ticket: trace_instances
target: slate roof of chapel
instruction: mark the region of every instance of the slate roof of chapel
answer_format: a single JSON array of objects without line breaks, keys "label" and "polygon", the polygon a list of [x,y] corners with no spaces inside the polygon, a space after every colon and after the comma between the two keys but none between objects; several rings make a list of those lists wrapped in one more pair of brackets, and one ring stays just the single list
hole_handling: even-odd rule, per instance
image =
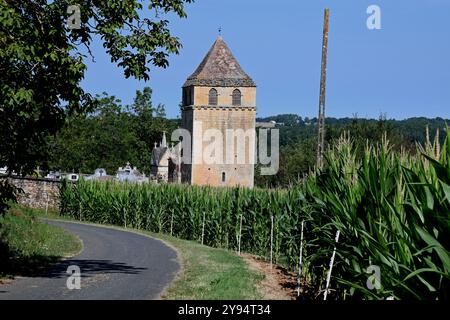
[{"label": "slate roof of chapel", "polygon": [[183,86],[183,87],[192,86],[206,86],[239,87],[255,87],[256,85],[249,75],[245,73],[235,58],[227,45],[220,36],[219,36],[214,43],[205,57],[192,75],[189,76]]}]

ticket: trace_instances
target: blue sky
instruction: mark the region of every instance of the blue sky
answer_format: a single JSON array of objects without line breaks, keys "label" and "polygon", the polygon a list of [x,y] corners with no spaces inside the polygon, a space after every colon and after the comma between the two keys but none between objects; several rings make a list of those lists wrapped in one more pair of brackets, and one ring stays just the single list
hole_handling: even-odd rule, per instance
[{"label": "blue sky", "polygon": [[[169,18],[173,34],[179,37],[183,45],[180,55],[170,56],[170,66],[166,69],[152,68],[149,82],[125,79],[122,70],[111,63],[100,43],[94,43],[93,50],[96,62],[88,61],[88,69],[83,84],[84,89],[93,94],[105,91],[121,99],[124,104],[131,104],[136,90],[149,85],[153,90],[153,102],[165,104],[168,117],[174,118],[179,115],[178,105],[181,100],[181,87],[188,76],[194,71],[218,35],[218,27],[222,27],[222,36],[243,68],[257,83],[257,110],[260,117],[284,113],[296,113],[303,117],[317,117],[321,58],[323,8],[330,7],[330,27],[326,113],[329,117],[352,117],[355,113],[360,117],[378,118],[381,113],[386,113],[388,118],[401,119],[418,116],[450,118],[450,0],[337,0],[331,1],[309,0],[197,0],[194,4],[186,5],[187,19]],[[370,30],[366,27],[367,7],[373,3],[381,7],[382,30]]]}]

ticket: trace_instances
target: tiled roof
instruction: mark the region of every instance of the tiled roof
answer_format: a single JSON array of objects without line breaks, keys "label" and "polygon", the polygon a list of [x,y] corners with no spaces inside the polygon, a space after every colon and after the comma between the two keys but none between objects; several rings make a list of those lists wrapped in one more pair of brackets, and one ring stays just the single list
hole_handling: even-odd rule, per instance
[{"label": "tiled roof", "polygon": [[169,149],[168,147],[163,147],[159,146],[161,147],[157,147],[152,150],[151,160],[151,164],[154,165],[160,165],[161,160]]},{"label": "tiled roof", "polygon": [[188,78],[183,87],[192,86],[212,86],[245,87],[252,87],[256,86],[253,80],[244,72],[226,44],[220,36],[219,36],[201,63],[192,75]]}]

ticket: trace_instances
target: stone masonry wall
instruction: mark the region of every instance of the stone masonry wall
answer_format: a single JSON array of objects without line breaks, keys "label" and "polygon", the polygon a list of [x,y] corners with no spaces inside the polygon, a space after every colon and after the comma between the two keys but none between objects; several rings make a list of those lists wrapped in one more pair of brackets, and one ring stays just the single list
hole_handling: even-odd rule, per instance
[{"label": "stone masonry wall", "polygon": [[[255,126],[256,108],[252,107],[195,107],[193,114],[194,119],[192,156],[191,183],[197,185],[226,186],[236,186],[238,185],[252,188],[254,185],[254,166],[255,134]],[[209,141],[204,141],[204,133],[210,129],[214,129],[220,132],[223,140],[220,141],[223,147],[221,155],[214,153],[213,157],[215,162],[209,164],[205,163],[203,158],[205,150],[211,142]],[[227,132],[228,129],[241,130],[243,134],[242,139],[234,138],[228,139]],[[230,161],[226,160],[228,155],[234,158]],[[232,150],[228,150],[228,143],[231,143]],[[251,136],[244,135],[251,132]],[[238,157],[243,157],[243,159],[238,159]]]},{"label": "stone masonry wall", "polygon": [[59,187],[61,182],[57,180],[38,178],[24,177],[26,178],[16,177],[7,178],[11,183],[17,187],[22,189],[24,193],[20,193],[18,196],[18,203],[30,207],[45,210],[48,204],[48,208],[58,208],[59,204]]}]

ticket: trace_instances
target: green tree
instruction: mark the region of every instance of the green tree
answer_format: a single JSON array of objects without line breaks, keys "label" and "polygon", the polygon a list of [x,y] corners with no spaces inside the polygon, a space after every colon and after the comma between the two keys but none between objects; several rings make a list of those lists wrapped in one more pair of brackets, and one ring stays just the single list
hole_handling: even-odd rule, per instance
[{"label": "green tree", "polygon": [[94,169],[101,167],[106,169],[108,173],[113,174],[119,166],[123,166],[127,161],[146,173],[150,173],[150,162],[151,152],[155,142],[161,141],[163,130],[168,133],[168,140],[172,131],[179,123],[174,120],[169,120],[164,117],[164,106],[160,104],[154,109],[151,97],[151,88],[144,88],[143,91],[137,90],[133,105],[122,106],[121,101],[105,93],[96,96],[93,103],[94,109],[86,115],[73,115],[67,118],[65,126],[54,136],[50,138],[50,148],[48,165],[41,164],[42,169],[60,169],[64,171],[74,171],[82,173],[92,173]]},{"label": "green tree", "polygon": [[135,148],[138,152],[138,159],[137,164],[140,169],[148,173],[150,172],[150,164],[151,152],[155,144],[153,143],[161,141],[162,135],[164,131],[170,134],[174,128],[174,122],[166,119],[165,105],[159,103],[154,109],[152,101],[152,89],[146,86],[142,91],[137,90],[134,102],[129,108],[133,113],[135,115],[132,126],[133,131],[138,139]]},{"label": "green tree", "polygon": [[[148,80],[151,65],[164,68],[168,66],[168,54],[178,54],[181,44],[179,40],[170,33],[167,15],[174,14],[181,18],[187,17],[183,7],[194,0],[151,0],[147,1],[131,0],[84,0],[80,1],[52,0],[32,0],[26,1],[0,0],[0,167],[7,166],[9,170],[24,174],[32,172],[36,164],[44,161],[48,153],[46,141],[61,128],[67,114],[86,112],[93,98],[82,90],[80,83],[86,70],[84,49],[88,51],[94,36],[101,40],[112,61],[122,68],[126,77]],[[81,15],[80,28],[70,29],[67,23],[68,16],[68,5],[77,4]],[[5,200],[2,196],[0,200],[0,212],[5,210]],[[152,12],[157,14],[150,18]]]}]

